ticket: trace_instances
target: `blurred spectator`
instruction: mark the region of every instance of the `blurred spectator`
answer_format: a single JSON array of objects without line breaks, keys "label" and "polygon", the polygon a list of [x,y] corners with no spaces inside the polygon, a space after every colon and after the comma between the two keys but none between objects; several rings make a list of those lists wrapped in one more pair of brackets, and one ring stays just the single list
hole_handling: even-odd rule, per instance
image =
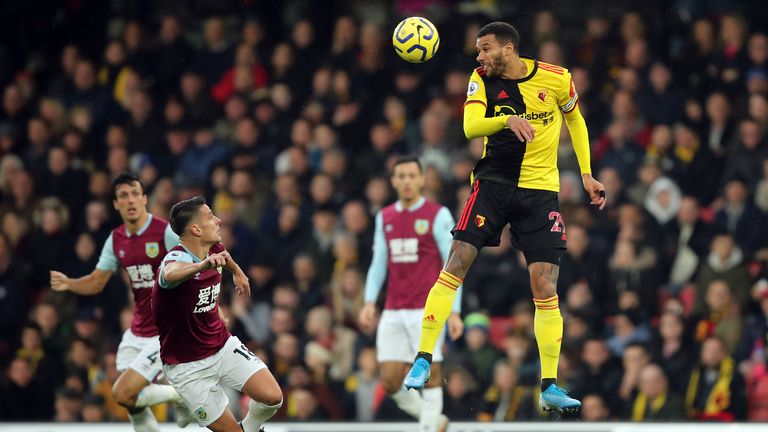
[{"label": "blurred spectator", "polygon": [[535,386],[522,386],[518,385],[516,370],[503,360],[498,360],[493,367],[493,382],[483,396],[483,402],[480,411],[477,415],[477,421],[507,421],[535,419],[536,408],[538,401],[536,395]]},{"label": "blurred spectator", "polygon": [[681,191],[671,179],[664,177],[660,177],[651,184],[646,196],[645,203],[645,208],[655,219],[658,224],[663,226],[670,222],[678,213],[681,203]]},{"label": "blurred spectator", "polygon": [[444,401],[444,412],[448,413],[448,417],[452,420],[456,421],[469,420],[474,420],[479,407],[480,401],[477,391],[477,384],[468,372],[463,368],[458,366],[447,370],[444,375],[447,383]]},{"label": "blurred spectator", "polygon": [[[558,279],[558,293],[561,298],[566,298],[568,288],[578,282],[586,282],[593,298],[605,298],[607,285],[607,270],[605,266],[605,259],[596,248],[592,247],[587,231],[583,226],[576,224],[567,225],[568,247],[560,262],[560,275]],[[604,304],[599,302],[598,307],[603,308]]]},{"label": "blurred spectator", "polygon": [[203,50],[197,51],[196,57],[193,61],[192,66],[194,70],[200,71],[209,86],[218,81],[232,63],[233,57],[233,53],[226,35],[226,30],[224,20],[219,17],[214,16],[205,21],[203,30],[204,46]]},{"label": "blurred spectator", "polygon": [[340,325],[334,325],[330,308],[326,306],[317,306],[309,311],[305,325],[306,334],[315,342],[328,351],[334,361],[330,366],[329,377],[334,380],[343,380],[351,373],[354,365],[354,347],[356,340],[356,336],[354,332],[348,328]]},{"label": "blurred spectator", "polygon": [[617,392],[622,378],[621,370],[616,363],[615,359],[602,339],[598,338],[592,338],[585,341],[581,354],[581,365],[578,369],[571,388],[575,397],[582,397],[592,393],[597,393],[606,401],[615,409]]},{"label": "blurred spectator", "polygon": [[128,414],[127,410],[116,402],[112,393],[112,389],[120,374],[116,366],[116,353],[110,352],[104,355],[102,362],[91,391],[93,395],[103,398],[104,402],[103,408],[105,409],[107,418],[111,420],[115,420],[128,421]]},{"label": "blurred spectator", "polygon": [[709,225],[701,221],[699,204],[695,198],[690,196],[681,197],[680,206],[676,216],[665,231],[665,260],[669,265],[669,286],[672,292],[676,293],[685,284],[691,281],[707,255],[712,237],[712,231]]},{"label": "blurred spectator", "polygon": [[287,412],[287,419],[295,421],[317,421],[327,418],[326,414],[321,409],[315,396],[310,390],[303,388],[297,388],[290,392],[287,396],[286,400],[288,405]]},{"label": "blurred spectator", "polygon": [[669,384],[672,391],[678,394],[683,394],[688,381],[688,376],[695,360],[694,356],[691,354],[693,346],[686,331],[685,322],[681,314],[670,311],[664,311],[660,317],[658,331],[658,339],[653,346],[655,359],[659,361],[669,379]]},{"label": "blurred spectator", "polygon": [[627,346],[623,351],[621,356],[623,368],[623,374],[618,391],[620,402],[626,407],[633,399],[637,395],[640,378],[640,374],[643,368],[650,363],[650,357],[647,348],[642,343],[634,343]]},{"label": "blurred spectator", "polygon": [[672,81],[672,74],[668,67],[663,63],[659,62],[655,62],[650,68],[648,75],[648,80],[650,84],[650,91],[643,92],[638,103],[640,111],[645,119],[650,123],[654,125],[659,124],[673,124],[681,119],[682,110],[683,94],[676,87]]},{"label": "blurred spectator", "polygon": [[711,251],[699,272],[696,283],[696,300],[694,312],[701,315],[706,314],[705,306],[706,298],[706,292],[711,282],[717,279],[724,281],[729,288],[732,296],[736,303],[744,310],[748,309],[750,282],[749,272],[744,262],[744,257],[740,248],[734,244],[734,238],[726,233],[715,236],[711,244]]},{"label": "blurred spectator", "polygon": [[[706,101],[706,112],[709,125],[704,136],[706,142],[709,148],[718,161],[721,161],[727,153],[729,144],[735,130],[735,126],[731,111],[731,105],[726,94],[719,92],[714,92],[709,95]],[[718,162],[718,168],[721,168],[722,162]]]},{"label": "blurred spectator", "polygon": [[493,377],[493,366],[501,356],[497,349],[490,343],[488,335],[490,323],[488,316],[479,312],[475,312],[466,316],[464,320],[465,344],[465,350],[457,352],[455,360],[459,363],[473,376],[474,380],[484,387],[492,381]]},{"label": "blurred spectator", "polygon": [[745,182],[739,179],[732,179],[725,184],[724,205],[715,216],[715,225],[719,231],[731,234],[744,253],[750,255],[765,242],[766,231],[764,227],[765,217],[748,199],[748,192]]},{"label": "blurred spectator", "polygon": [[353,394],[355,404],[356,420],[361,421],[372,421],[374,417],[374,402],[378,380],[378,365],[376,359],[376,351],[374,347],[365,347],[359,351],[357,362],[357,371],[348,377],[345,382],[345,390]]},{"label": "blurred spectator", "polygon": [[584,421],[606,421],[610,419],[610,413],[604,399],[601,395],[594,393],[583,396],[582,400],[581,419]]},{"label": "blurred spectator", "polygon": [[717,337],[710,337],[704,341],[701,347],[700,358],[698,365],[692,372],[685,395],[685,404],[688,418],[695,420],[723,421],[724,422],[744,419],[746,415],[746,407],[744,383],[743,379],[737,371],[734,360],[728,355],[725,343]]},{"label": "blurred spectator", "polygon": [[2,385],[2,391],[5,396],[0,402],[2,417],[4,421],[37,420],[41,421],[49,420],[50,410],[46,406],[43,388],[46,384],[35,379],[35,372],[28,360],[17,357],[11,361],[6,370]]},{"label": "blurred spectator", "polygon": [[723,280],[716,279],[708,284],[705,300],[706,313],[697,324],[695,338],[700,342],[711,336],[716,336],[724,342],[729,353],[734,353],[742,334],[743,322],[739,306],[735,300],[730,286]]},{"label": "blurred spectator", "polygon": [[761,129],[758,123],[752,120],[745,120],[740,123],[738,137],[729,150],[727,156],[727,161],[724,173],[724,178],[729,179],[740,178],[744,180],[748,193],[754,193],[756,185],[762,173],[762,164],[764,159],[768,158],[768,149],[763,145],[765,140],[765,131]]},{"label": "blurred spectator", "polygon": [[227,70],[216,84],[212,88],[212,98],[220,104],[223,104],[233,92],[248,95],[255,90],[266,86],[268,81],[265,68],[260,64],[252,46],[246,44],[242,44],[235,50],[234,67]]},{"label": "blurred spectator", "polygon": [[58,423],[65,423],[78,422],[81,420],[80,415],[82,408],[82,401],[83,395],[81,391],[66,388],[57,389],[55,401],[55,414],[53,420]]},{"label": "blurred spectator", "polygon": [[639,390],[631,406],[631,410],[627,418],[633,421],[661,420],[665,421],[676,420],[681,420],[685,418],[685,411],[682,398],[677,394],[670,391],[668,380],[662,368],[655,364],[649,364],[640,371]]},{"label": "blurred spectator", "polygon": [[677,124],[674,129],[674,154],[678,164],[678,168],[673,175],[673,179],[677,182],[684,195],[694,195],[702,205],[708,205],[716,196],[716,185],[719,179],[718,172],[713,169],[713,161],[708,147],[702,147],[700,140],[691,128],[682,124]]}]

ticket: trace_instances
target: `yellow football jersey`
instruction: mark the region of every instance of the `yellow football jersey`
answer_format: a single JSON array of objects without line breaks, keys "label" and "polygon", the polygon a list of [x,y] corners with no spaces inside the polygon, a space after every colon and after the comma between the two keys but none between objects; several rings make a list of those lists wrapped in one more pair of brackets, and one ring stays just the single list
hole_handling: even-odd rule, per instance
[{"label": "yellow football jersey", "polygon": [[529,72],[527,76],[519,79],[506,79],[486,76],[482,67],[475,69],[471,76],[468,88],[466,104],[479,103],[486,107],[485,117],[514,115],[527,119],[535,129],[535,139],[529,143],[518,140],[515,134],[505,127],[498,132],[486,137],[483,156],[477,163],[473,171],[473,178],[492,180],[528,189],[559,191],[559,173],[557,167],[557,150],[564,114],[576,108],[578,97],[570,73],[563,67],[541,62],[531,58],[521,57]]}]

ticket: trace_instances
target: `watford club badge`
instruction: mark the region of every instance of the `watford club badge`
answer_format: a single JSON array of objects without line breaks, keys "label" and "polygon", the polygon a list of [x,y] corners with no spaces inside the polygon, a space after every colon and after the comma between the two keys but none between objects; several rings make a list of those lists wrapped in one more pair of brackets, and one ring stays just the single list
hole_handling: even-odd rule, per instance
[{"label": "watford club badge", "polygon": [[147,242],[149,243],[145,243],[145,249],[146,255],[150,258],[154,258],[158,256],[159,254],[159,246],[158,242]]},{"label": "watford club badge", "polygon": [[486,219],[484,216],[480,215],[476,215],[475,220],[475,224],[476,224],[478,228],[482,228],[485,224]]},{"label": "watford club badge", "polygon": [[542,90],[538,90],[538,98],[543,102],[545,102],[548,95],[548,90],[546,89],[540,89]]}]

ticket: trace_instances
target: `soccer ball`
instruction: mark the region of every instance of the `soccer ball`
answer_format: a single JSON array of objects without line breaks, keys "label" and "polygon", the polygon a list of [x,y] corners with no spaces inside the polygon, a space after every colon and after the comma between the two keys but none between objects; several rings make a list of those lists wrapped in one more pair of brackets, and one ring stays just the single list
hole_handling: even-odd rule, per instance
[{"label": "soccer ball", "polygon": [[427,19],[420,17],[408,17],[400,22],[395,29],[393,35],[392,40],[395,51],[400,57],[409,62],[416,63],[422,63],[432,58],[439,48],[440,40],[437,30],[433,24]]}]

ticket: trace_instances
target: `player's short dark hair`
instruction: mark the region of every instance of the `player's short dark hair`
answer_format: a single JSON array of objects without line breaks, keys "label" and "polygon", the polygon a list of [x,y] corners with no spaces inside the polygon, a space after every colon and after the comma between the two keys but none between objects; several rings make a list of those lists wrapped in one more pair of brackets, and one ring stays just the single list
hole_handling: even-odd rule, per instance
[{"label": "player's short dark hair", "polygon": [[503,44],[510,42],[513,44],[516,50],[518,49],[520,38],[518,31],[511,25],[505,22],[493,22],[488,24],[487,24],[480,29],[477,35],[478,38],[487,35],[495,35],[498,41]]},{"label": "player's short dark hair", "polygon": [[394,171],[397,166],[408,163],[416,163],[419,169],[419,173],[423,173],[423,167],[418,157],[411,155],[407,155],[403,156],[400,156],[395,162],[392,169],[392,173],[394,176]]},{"label": "player's short dark hair", "polygon": [[181,236],[191,220],[195,215],[200,207],[206,204],[206,199],[202,196],[196,196],[192,198],[178,202],[172,206],[170,214],[170,222],[172,230],[178,235]]},{"label": "player's short dark hair", "polygon": [[142,194],[146,194],[145,190],[145,186],[142,181],[139,177],[129,173],[122,173],[115,178],[112,183],[113,197],[115,200],[117,197],[116,193],[119,186],[124,184],[131,185],[135,182],[138,182],[141,188]]}]

